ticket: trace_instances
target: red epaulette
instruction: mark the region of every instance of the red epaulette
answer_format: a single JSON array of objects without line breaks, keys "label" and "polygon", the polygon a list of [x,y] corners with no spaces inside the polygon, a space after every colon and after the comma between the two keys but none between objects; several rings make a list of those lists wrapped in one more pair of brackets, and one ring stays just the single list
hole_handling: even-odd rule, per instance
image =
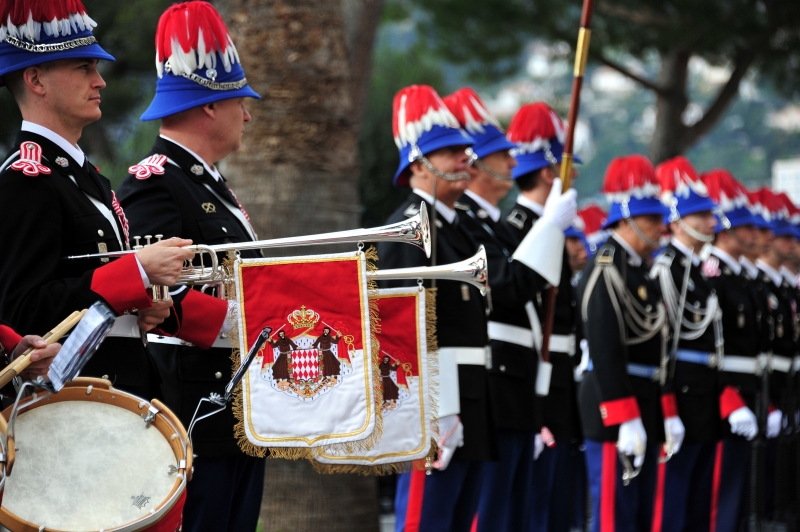
[{"label": "red epaulette", "polygon": [[23,172],[26,176],[35,177],[41,173],[46,174],[51,174],[51,169],[42,164],[42,148],[37,143],[30,141],[24,141],[20,147],[20,158],[9,166],[14,170]]},{"label": "red epaulette", "polygon": [[168,159],[166,155],[155,154],[140,162],[139,164],[129,167],[128,171],[138,179],[143,180],[147,179],[152,175],[164,175],[164,166]]}]

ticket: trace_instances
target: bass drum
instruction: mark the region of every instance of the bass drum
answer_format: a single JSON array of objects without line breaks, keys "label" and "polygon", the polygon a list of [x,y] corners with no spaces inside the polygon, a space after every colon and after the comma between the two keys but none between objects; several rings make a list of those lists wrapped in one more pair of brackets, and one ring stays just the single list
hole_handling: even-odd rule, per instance
[{"label": "bass drum", "polygon": [[[9,448],[17,448],[10,464],[0,514],[0,523],[14,532],[61,531],[138,531],[175,532],[181,529],[186,482],[190,479],[192,450],[185,430],[175,415],[156,399],[151,402],[113,388],[107,379],[77,378],[55,394],[40,394],[21,400],[16,418],[9,423]],[[8,421],[12,413],[13,406],[3,412],[3,418]]]}]

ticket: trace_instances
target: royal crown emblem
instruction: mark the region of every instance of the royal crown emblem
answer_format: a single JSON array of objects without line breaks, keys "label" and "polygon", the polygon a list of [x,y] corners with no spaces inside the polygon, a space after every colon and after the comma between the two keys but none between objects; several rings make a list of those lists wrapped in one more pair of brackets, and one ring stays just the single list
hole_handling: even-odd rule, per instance
[{"label": "royal crown emblem", "polygon": [[320,318],[318,313],[310,309],[306,309],[305,305],[302,305],[300,309],[294,311],[287,316],[287,320],[289,323],[295,330],[300,329],[306,329],[313,328],[319,320]]}]

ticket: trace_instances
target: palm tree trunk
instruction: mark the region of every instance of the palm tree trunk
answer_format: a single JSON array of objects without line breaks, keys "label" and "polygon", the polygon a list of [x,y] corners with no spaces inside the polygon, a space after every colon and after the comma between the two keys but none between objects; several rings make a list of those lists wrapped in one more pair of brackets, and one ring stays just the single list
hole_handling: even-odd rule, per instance
[{"label": "palm tree trunk", "polygon": [[[358,130],[364,97],[358,86],[370,77],[352,66],[353,59],[363,64],[370,51],[348,49],[348,41],[371,50],[372,40],[367,33],[376,31],[375,0],[364,0],[364,9],[352,11],[354,0],[348,0],[348,16],[359,13],[373,18],[372,26],[344,19],[341,2],[328,0],[223,0],[216,3],[229,25],[251,87],[262,96],[262,100],[248,103],[253,119],[247,128],[242,148],[225,161],[222,169],[250,215],[261,239],[319,233],[357,227],[360,217],[357,150]],[[263,532],[320,530],[350,532],[378,532],[377,484],[375,478],[350,475],[318,475],[307,462],[268,460],[261,516]],[[285,250],[285,254],[320,253],[320,248]],[[358,39],[348,38],[347,26],[359,28]]]}]

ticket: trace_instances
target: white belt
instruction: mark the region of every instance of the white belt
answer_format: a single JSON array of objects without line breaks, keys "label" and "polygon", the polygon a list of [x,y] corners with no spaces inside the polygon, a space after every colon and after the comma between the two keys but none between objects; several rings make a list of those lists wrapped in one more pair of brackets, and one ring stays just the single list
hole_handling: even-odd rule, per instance
[{"label": "white belt", "polygon": [[526,328],[492,321],[488,321],[488,335],[491,340],[498,340],[530,348],[534,348],[534,340],[532,331]]},{"label": "white belt", "polygon": [[141,333],[137,323],[138,317],[135,315],[126,314],[116,318],[112,327],[108,335],[110,337],[134,338],[141,339]]},{"label": "white belt", "polygon": [[760,375],[767,366],[769,359],[761,354],[758,358],[730,355],[725,354],[723,358],[722,371],[756,375]]},{"label": "white belt", "polygon": [[556,335],[554,334],[550,336],[549,346],[550,352],[565,353],[572,357],[576,352],[576,339],[575,335]]},{"label": "white belt", "polygon": [[789,357],[773,355],[772,358],[772,369],[783,372],[783,373],[787,373],[792,369],[793,359]]},{"label": "white belt", "polygon": [[458,365],[475,365],[491,367],[491,355],[488,347],[477,348],[475,347],[446,347],[439,349],[439,355],[445,354],[452,357]]},{"label": "white belt", "polygon": [[[194,345],[175,337],[170,337],[153,334],[148,334],[147,337],[148,343],[166,344],[191,347]],[[232,349],[232,347],[227,336],[223,337],[225,338],[217,337],[212,346],[214,348],[221,348]]]}]

